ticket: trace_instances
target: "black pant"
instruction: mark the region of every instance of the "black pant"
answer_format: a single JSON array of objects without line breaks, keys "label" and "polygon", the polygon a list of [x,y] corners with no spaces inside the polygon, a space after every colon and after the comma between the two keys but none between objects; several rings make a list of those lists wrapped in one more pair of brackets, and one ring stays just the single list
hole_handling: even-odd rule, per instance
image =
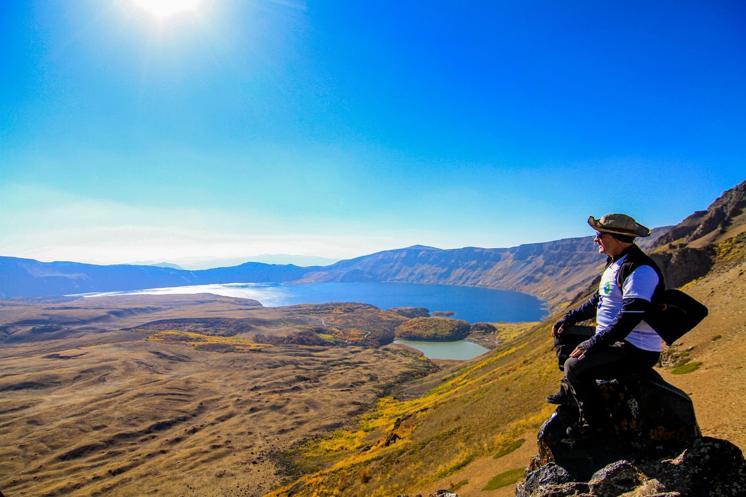
[{"label": "black pant", "polygon": [[565,373],[563,380],[563,388],[568,388],[578,404],[582,418],[589,424],[596,425],[603,423],[604,413],[601,402],[595,395],[595,379],[608,379],[647,371],[657,363],[660,353],[642,350],[626,342],[618,342],[610,346],[604,346],[587,352],[582,359],[568,357],[577,344],[591,336],[595,331],[588,327],[571,327],[555,339],[560,364]]},{"label": "black pant", "polygon": [[571,352],[582,342],[592,337],[595,333],[595,327],[587,326],[568,326],[561,335],[554,338],[554,346],[557,352],[559,369],[564,372],[564,363],[569,357]]}]

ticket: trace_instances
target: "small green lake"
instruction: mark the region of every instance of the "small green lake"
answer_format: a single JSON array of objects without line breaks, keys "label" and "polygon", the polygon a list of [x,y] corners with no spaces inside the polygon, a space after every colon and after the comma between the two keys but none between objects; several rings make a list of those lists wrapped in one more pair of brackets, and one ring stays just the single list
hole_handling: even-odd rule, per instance
[{"label": "small green lake", "polygon": [[463,340],[445,342],[423,341],[419,341],[400,339],[396,339],[394,343],[408,346],[416,349],[422,352],[430,359],[463,360],[472,359],[490,350],[478,344],[469,341]]}]

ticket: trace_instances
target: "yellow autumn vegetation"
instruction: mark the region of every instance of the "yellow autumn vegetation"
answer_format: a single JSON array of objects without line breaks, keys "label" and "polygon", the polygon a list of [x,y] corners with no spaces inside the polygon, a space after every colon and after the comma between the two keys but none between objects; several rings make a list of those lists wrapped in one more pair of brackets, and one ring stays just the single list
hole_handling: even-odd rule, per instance
[{"label": "yellow autumn vegetation", "polygon": [[174,343],[181,343],[198,348],[213,345],[221,346],[227,348],[235,352],[246,352],[258,349],[267,346],[263,344],[258,344],[245,337],[225,336],[207,335],[194,332],[190,332],[177,330],[163,330],[148,336],[147,341],[155,342]]},{"label": "yellow autumn vegetation", "polygon": [[547,324],[525,324],[521,333],[514,330],[512,339],[504,342],[481,360],[467,363],[447,376],[443,382],[422,396],[407,400],[398,400],[390,396],[381,398],[374,408],[363,415],[352,425],[319,439],[313,439],[285,456],[298,476],[297,480],[268,494],[272,496],[313,496],[364,495],[374,497],[416,493],[428,484],[461,470],[479,458],[496,454],[516,444],[522,434],[529,430],[536,430],[553,410],[542,401],[560,375],[550,355],[551,343]]}]

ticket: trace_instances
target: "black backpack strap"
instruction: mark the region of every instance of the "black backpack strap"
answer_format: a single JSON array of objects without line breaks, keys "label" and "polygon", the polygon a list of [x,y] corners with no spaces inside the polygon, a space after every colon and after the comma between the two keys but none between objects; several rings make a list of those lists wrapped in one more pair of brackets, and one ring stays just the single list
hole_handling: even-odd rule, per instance
[{"label": "black backpack strap", "polygon": [[641,265],[638,261],[632,261],[626,260],[621,266],[617,274],[617,283],[620,289],[623,287],[623,284],[626,279],[635,269]]},{"label": "black backpack strap", "polygon": [[617,282],[621,290],[625,280],[634,270],[643,265],[648,265],[652,267],[658,276],[659,283],[655,290],[654,299],[662,293],[665,289],[665,283],[662,272],[655,262],[635,245],[629,251],[625,260],[622,264],[617,274]]}]

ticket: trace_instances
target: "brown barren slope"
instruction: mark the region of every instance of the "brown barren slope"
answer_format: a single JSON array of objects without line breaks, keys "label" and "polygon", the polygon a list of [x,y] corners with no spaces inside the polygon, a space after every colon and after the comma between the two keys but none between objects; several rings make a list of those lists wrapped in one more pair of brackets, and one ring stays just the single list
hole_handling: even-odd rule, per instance
[{"label": "brown barren slope", "polygon": [[[312,435],[342,427],[396,383],[428,373],[434,366],[419,355],[394,347],[272,345],[253,343],[252,333],[235,333],[235,320],[218,320],[214,336],[189,330],[125,331],[71,332],[78,337],[4,345],[0,350],[0,488],[8,496],[130,496],[153,495],[178,496],[258,496],[280,483],[276,453]],[[262,320],[253,322],[261,331],[287,337],[317,319],[314,308],[282,310],[258,309]],[[323,313],[346,338],[352,324],[388,327],[389,315],[377,318],[369,306],[343,306],[323,307]],[[171,325],[205,326],[179,317],[175,306],[166,311]],[[202,308],[207,315],[239,312]],[[54,311],[45,310],[45,319],[55,322]],[[125,304],[141,307],[148,298]],[[71,318],[72,309],[61,309],[65,319]],[[193,306],[187,304],[183,311],[191,314]],[[243,318],[253,309],[242,309]],[[6,310],[20,303],[7,303]]]}]

